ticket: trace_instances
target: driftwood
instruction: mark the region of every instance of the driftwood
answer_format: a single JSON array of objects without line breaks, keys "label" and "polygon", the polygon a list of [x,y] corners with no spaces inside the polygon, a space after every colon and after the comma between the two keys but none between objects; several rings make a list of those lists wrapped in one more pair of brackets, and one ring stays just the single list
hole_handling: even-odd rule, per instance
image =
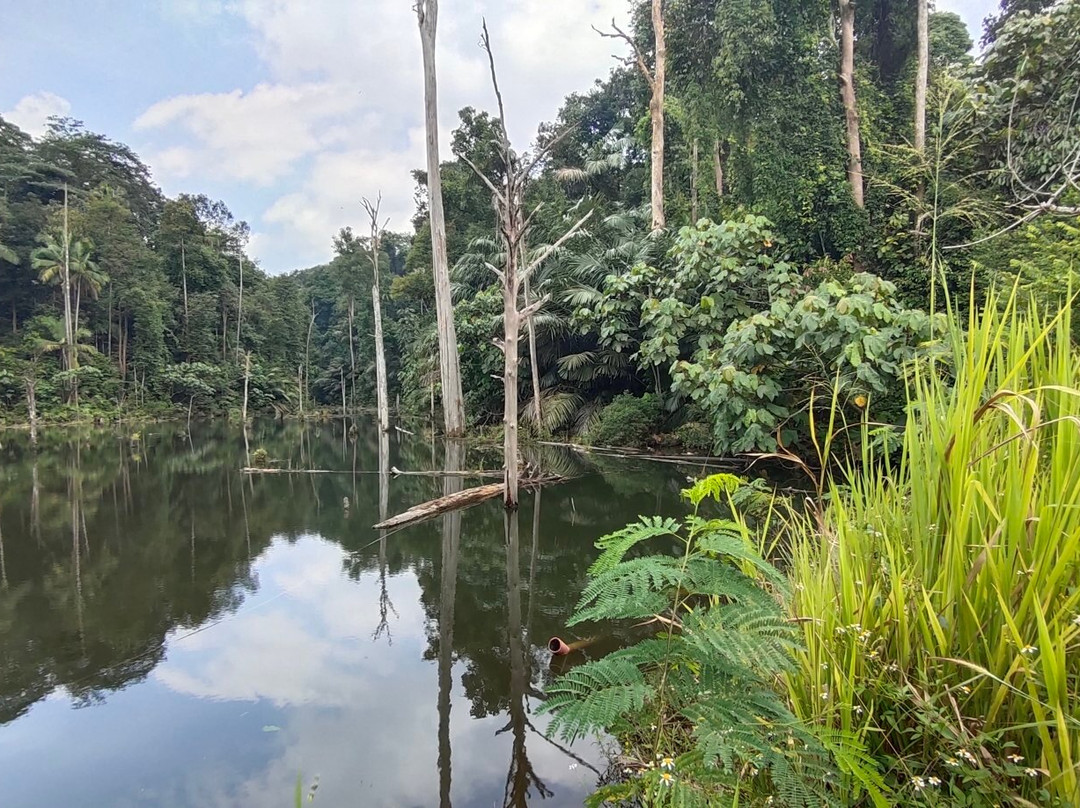
[{"label": "driftwood", "polygon": [[[501,482],[471,488],[420,504],[398,515],[374,525],[374,530],[388,530],[403,527],[435,517],[444,513],[469,507],[502,495],[505,489],[505,484]],[[552,475],[522,480],[524,488],[534,488],[546,484],[561,482],[567,478]]]},{"label": "driftwood", "polygon": [[403,471],[395,467],[391,467],[390,472],[392,476],[415,476],[434,477],[493,478],[500,479],[504,476],[504,472],[500,470],[451,471],[436,470],[424,471]]},{"label": "driftwood", "polygon": [[375,530],[387,530],[408,525],[428,519],[446,512],[468,507],[500,496],[505,488],[502,482],[471,488],[418,505],[398,515],[374,525]]},{"label": "driftwood", "polygon": [[381,473],[376,471],[327,470],[325,469],[301,469],[245,467],[241,469],[241,473],[251,475],[301,474],[315,475],[326,474],[359,475],[375,475]]}]

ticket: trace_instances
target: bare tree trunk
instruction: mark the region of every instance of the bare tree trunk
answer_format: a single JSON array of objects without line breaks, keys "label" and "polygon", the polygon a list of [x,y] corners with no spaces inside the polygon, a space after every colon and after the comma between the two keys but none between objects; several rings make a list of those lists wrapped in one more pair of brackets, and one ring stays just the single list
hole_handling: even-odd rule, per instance
[{"label": "bare tree trunk", "polygon": [[[355,331],[355,298],[350,294],[348,309],[348,320],[349,340],[351,377],[354,394],[357,375],[356,364],[355,341],[354,337]],[[343,403],[343,412],[345,411]],[[355,407],[355,399],[353,403]]]},{"label": "bare tree trunk", "polygon": [[342,404],[342,409],[343,417],[348,412],[346,400],[346,383],[343,365],[340,371],[340,381]]},{"label": "bare tree trunk", "polygon": [[[530,362],[530,368],[533,398],[533,411],[534,421],[538,429],[541,427],[542,411],[539,369],[537,354],[537,344],[534,317],[530,316],[527,320]],[[530,283],[528,275],[524,280],[524,302],[526,307],[531,305]]]},{"label": "bare tree trunk", "polygon": [[316,311],[314,297],[311,301],[312,310],[305,347],[305,356],[303,368],[303,384],[301,410],[301,415],[303,412],[303,400],[309,398],[310,360],[310,345],[313,327],[316,319]]},{"label": "bare tree trunk", "polygon": [[[64,370],[75,370],[78,366],[77,353],[75,347],[75,332],[72,307],[72,295],[70,261],[70,250],[71,242],[69,220],[68,186],[65,182],[63,200],[63,259],[61,283],[64,306],[65,343],[62,353]],[[67,384],[66,398],[69,404],[77,394],[75,384],[70,382]]]},{"label": "bare tree trunk", "polygon": [[512,148],[508,139],[504,105],[498,83],[488,30],[485,22],[483,28],[482,43],[488,55],[492,81],[498,103],[499,139],[496,144],[505,167],[505,175],[498,186],[465,157],[465,161],[492,192],[499,223],[499,231],[504,247],[504,268],[495,271],[503,290],[504,312],[504,339],[501,345],[504,353],[504,463],[505,467],[504,500],[505,507],[512,510],[518,507],[519,479],[518,448],[518,392],[520,322],[528,319],[546,303],[546,297],[529,303],[522,310],[518,309],[523,283],[549,256],[577,232],[591,218],[591,212],[577,222],[560,238],[528,263],[525,259],[525,246],[532,217],[525,214],[524,201],[531,174],[545,153],[544,149],[530,162],[522,162]]},{"label": "bare tree trunk", "polygon": [[227,336],[228,332],[227,311],[224,299],[222,299],[222,361],[225,362],[227,358]]},{"label": "bare tree trunk", "polygon": [[504,504],[509,509],[516,509],[518,505],[519,479],[518,444],[518,381],[520,324],[517,291],[519,287],[517,257],[508,254],[504,271],[506,278],[503,288],[504,310],[504,447],[505,482]]},{"label": "bare tree trunk", "polygon": [[448,436],[461,436],[465,430],[465,419],[456,332],[453,316],[453,305],[450,284],[439,157],[437,85],[435,53],[438,7],[438,0],[417,0],[415,7],[421,35],[425,89],[425,115],[427,158],[427,184],[433,256],[433,267],[439,340],[440,370],[445,431]]},{"label": "bare tree trunk", "polygon": [[239,284],[238,307],[238,313],[236,333],[236,352],[237,362],[239,363],[241,352],[241,330],[243,307],[244,277],[244,265],[242,253],[239,257]]},{"label": "bare tree trunk", "polygon": [[24,381],[30,427],[30,436],[32,445],[36,445],[37,439],[37,419],[36,396],[36,370],[31,369],[24,377]]},{"label": "bare tree trunk", "polygon": [[304,411],[305,388],[304,381],[304,366],[299,364],[297,374],[298,401],[299,415],[303,419]]},{"label": "bare tree trunk", "polygon": [[182,286],[183,296],[185,337],[186,335],[189,314],[189,307],[188,290],[186,268],[186,247],[183,238],[181,238],[181,254],[182,276]]},{"label": "bare tree trunk", "polygon": [[246,428],[249,393],[249,386],[251,370],[251,353],[249,350],[245,355],[244,387],[242,407],[242,421]]},{"label": "bare tree trunk", "polygon": [[864,208],[864,192],[859,118],[857,106],[854,78],[854,36],[855,14],[854,0],[838,0],[840,12],[841,44],[841,60],[840,75],[841,95],[845,113],[848,145],[848,177],[855,203],[860,208]]},{"label": "bare tree trunk", "polygon": [[723,150],[721,140],[717,137],[714,143],[714,169],[715,183],[718,201],[723,199],[725,188],[725,183],[723,157]]},{"label": "bare tree trunk", "polygon": [[692,144],[691,163],[691,225],[696,224],[699,218],[698,177],[699,167],[699,140],[695,137]]},{"label": "bare tree trunk", "polygon": [[[929,74],[929,61],[928,0],[917,0],[917,71],[915,93],[914,145],[920,162],[925,158],[926,132],[927,97]],[[920,172],[920,179],[917,191],[918,199],[922,200],[925,194],[925,182]],[[920,216],[917,223],[916,230],[921,233],[922,216]]]},{"label": "bare tree trunk", "polygon": [[652,123],[651,172],[652,230],[663,229],[666,225],[664,206],[664,163],[665,129],[664,113],[666,70],[666,46],[663,10],[663,0],[652,0],[652,18],[655,42],[655,62],[652,83],[652,94],[650,108]]},{"label": "bare tree trunk", "polygon": [[376,370],[378,422],[381,432],[389,431],[389,399],[380,290],[380,270],[382,235],[386,225],[379,222],[379,213],[381,205],[381,192],[374,204],[364,198],[363,204],[370,217],[371,227],[370,247],[373,270],[373,279],[372,296],[375,325]]}]

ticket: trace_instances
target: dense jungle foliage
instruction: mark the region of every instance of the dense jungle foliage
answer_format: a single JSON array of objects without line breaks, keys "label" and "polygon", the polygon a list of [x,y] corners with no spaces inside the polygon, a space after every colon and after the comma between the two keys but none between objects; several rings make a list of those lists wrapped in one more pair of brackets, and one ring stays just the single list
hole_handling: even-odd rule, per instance
[{"label": "dense jungle foliage", "polygon": [[[673,444],[725,453],[810,448],[809,420],[835,389],[850,414],[872,402],[875,419],[897,423],[902,416],[904,363],[934,353],[943,288],[964,300],[969,286],[1017,278],[1046,300],[1061,294],[1075,270],[1076,189],[1065,182],[1053,199],[1032,198],[1029,188],[1053,188],[1076,147],[1078,2],[1005,2],[985,31],[986,51],[973,60],[971,36],[955,13],[931,13],[927,144],[921,153],[913,143],[916,0],[875,0],[856,14],[855,68],[866,190],[865,208],[856,204],[848,181],[845,118],[838,87],[837,14],[830,2],[669,0],[665,7],[667,62],[665,203],[669,226],[651,233],[649,225],[649,87],[635,64],[618,65],[590,90],[568,96],[555,121],[540,127],[537,143],[552,145],[529,186],[534,251],[563,233],[584,212],[595,211],[588,225],[541,266],[531,284],[549,300],[533,321],[540,402],[533,402],[529,351],[522,350],[521,411],[535,433],[567,435],[610,444]],[[187,411],[205,414],[239,411],[249,359],[249,411],[298,414],[319,407],[368,407],[375,399],[369,240],[348,228],[333,237],[334,259],[328,264],[269,278],[247,254],[248,228],[221,202],[202,196],[164,197],[136,153],[72,120],[56,118],[48,134],[36,140],[0,120],[0,306],[6,323],[0,343],[0,418],[25,422],[32,413],[49,420]],[[498,118],[466,107],[441,170],[467,415],[474,425],[498,424],[502,415],[500,290],[488,265],[500,252],[489,192],[470,166],[499,178]],[[382,290],[391,401],[403,413],[428,413],[439,406],[434,299],[424,171],[415,171],[418,205],[412,234],[389,234],[382,242]],[[637,3],[632,37],[648,62],[653,38],[647,3]],[[60,282],[65,259],[70,265],[70,291]]]}]

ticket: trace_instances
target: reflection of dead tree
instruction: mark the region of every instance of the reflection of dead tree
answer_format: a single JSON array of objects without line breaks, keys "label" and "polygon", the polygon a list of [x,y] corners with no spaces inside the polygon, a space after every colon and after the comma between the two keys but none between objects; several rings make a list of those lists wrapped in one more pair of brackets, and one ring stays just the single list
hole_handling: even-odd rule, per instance
[{"label": "reflection of dead tree", "polygon": [[512,753],[504,794],[504,807],[525,808],[530,792],[534,787],[542,800],[554,795],[536,773],[527,755],[526,734],[529,723],[526,713],[526,699],[530,680],[522,633],[521,608],[521,586],[519,570],[519,532],[518,515],[516,510],[505,515],[509,646],[510,658],[510,721],[495,734],[511,731],[513,735]]},{"label": "reflection of dead tree", "polygon": [[[451,808],[450,796],[452,760],[450,738],[450,721],[455,610],[457,573],[461,526],[461,512],[449,512],[442,516],[442,543],[440,595],[438,678],[439,682],[438,703],[438,766],[440,781],[440,808]],[[444,469],[449,472],[461,469],[465,445],[451,440],[446,443]],[[460,491],[462,484],[461,478],[447,475],[444,479],[443,486],[444,497]]]},{"label": "reflection of dead tree", "polygon": [[[387,561],[386,557],[387,541],[387,531],[380,531],[379,546],[380,593],[379,604],[380,621],[373,635],[373,640],[378,640],[384,633],[387,638],[388,644],[392,644],[392,635],[389,627],[388,614],[392,611],[396,619],[399,616],[390,599],[387,586]],[[379,515],[381,521],[386,518],[388,510],[389,488],[389,435],[380,429],[379,438]]]}]

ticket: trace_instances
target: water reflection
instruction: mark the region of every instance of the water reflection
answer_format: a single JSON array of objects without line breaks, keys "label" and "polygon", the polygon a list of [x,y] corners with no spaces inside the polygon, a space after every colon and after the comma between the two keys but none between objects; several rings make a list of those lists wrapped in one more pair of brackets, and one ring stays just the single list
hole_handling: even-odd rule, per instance
[{"label": "water reflection", "polygon": [[[462,477],[390,477],[389,468],[433,469],[431,442],[347,424],[257,423],[248,435],[218,425],[158,426],[127,432],[41,430],[36,451],[26,436],[4,435],[0,448],[0,790],[7,806],[223,806],[287,804],[298,775],[321,778],[315,805],[488,805],[577,805],[595,782],[596,744],[563,749],[547,740],[534,713],[547,672],[546,637],[561,632],[594,554],[592,540],[636,515],[641,494],[674,511],[681,477],[671,469],[611,464],[601,470],[570,454],[531,458],[540,465],[571,467],[582,477],[525,501],[521,516],[507,518],[497,502],[391,534],[374,532],[369,525],[410,505],[462,487]],[[437,446],[436,464],[444,471],[497,466],[498,452],[453,443]],[[243,477],[237,471],[256,448],[264,448],[283,469],[333,469],[334,473]]]}]

